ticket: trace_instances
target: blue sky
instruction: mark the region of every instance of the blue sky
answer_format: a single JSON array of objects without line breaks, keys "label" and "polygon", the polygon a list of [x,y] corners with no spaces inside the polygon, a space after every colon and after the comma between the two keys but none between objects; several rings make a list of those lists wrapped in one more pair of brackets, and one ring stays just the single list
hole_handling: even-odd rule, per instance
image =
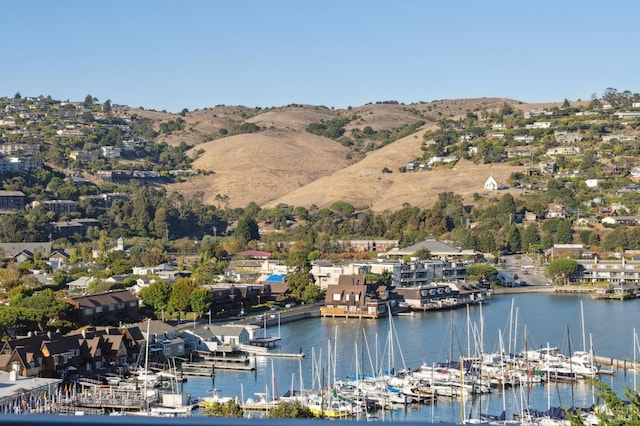
[{"label": "blue sky", "polygon": [[601,95],[607,87],[638,92],[640,83],[639,27],[640,1],[555,1],[373,0],[285,0],[166,1],[8,0],[0,3],[0,41],[0,96],[12,96],[18,91],[24,96],[50,95],[55,99],[78,101],[90,94],[102,101],[174,112],[223,104],[268,107],[300,103],[342,108],[389,100],[406,103],[444,99],[482,97],[504,97],[531,102],[589,99],[593,93]]}]

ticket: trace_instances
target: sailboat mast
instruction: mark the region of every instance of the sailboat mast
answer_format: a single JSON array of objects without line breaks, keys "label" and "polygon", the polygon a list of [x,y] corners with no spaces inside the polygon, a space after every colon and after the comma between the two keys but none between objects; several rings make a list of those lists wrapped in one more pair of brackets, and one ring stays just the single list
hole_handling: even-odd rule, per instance
[{"label": "sailboat mast", "polygon": [[583,347],[583,351],[586,352],[586,342],[585,333],[584,316],[584,312],[582,299],[580,302],[581,318],[582,335]]}]

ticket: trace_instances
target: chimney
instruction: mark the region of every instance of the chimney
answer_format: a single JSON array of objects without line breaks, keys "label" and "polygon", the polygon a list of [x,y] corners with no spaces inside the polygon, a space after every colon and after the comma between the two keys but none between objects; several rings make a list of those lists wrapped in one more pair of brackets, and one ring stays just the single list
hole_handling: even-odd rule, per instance
[{"label": "chimney", "polygon": [[19,374],[20,366],[18,362],[13,362],[12,365],[11,370],[9,374],[9,380],[12,382],[16,382],[18,379]]}]

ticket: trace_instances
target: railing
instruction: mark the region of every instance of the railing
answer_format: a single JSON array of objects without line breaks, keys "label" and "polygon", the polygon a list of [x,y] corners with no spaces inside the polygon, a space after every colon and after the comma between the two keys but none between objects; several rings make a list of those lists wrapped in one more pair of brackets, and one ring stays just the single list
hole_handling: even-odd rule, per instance
[{"label": "railing", "polygon": [[[79,425],[96,426],[100,425],[137,426],[145,425],[168,426],[178,425],[183,426],[242,426],[248,424],[270,426],[335,426],[337,421],[325,420],[282,419],[215,418],[211,417],[168,418],[127,416],[97,416],[89,415],[77,416],[55,415],[0,415],[0,425],[23,426],[60,426]],[[425,422],[391,421],[384,424],[391,426],[410,426],[423,425]],[[362,424],[355,420],[340,420],[340,426]],[[455,423],[437,422],[441,426],[451,426]]]}]

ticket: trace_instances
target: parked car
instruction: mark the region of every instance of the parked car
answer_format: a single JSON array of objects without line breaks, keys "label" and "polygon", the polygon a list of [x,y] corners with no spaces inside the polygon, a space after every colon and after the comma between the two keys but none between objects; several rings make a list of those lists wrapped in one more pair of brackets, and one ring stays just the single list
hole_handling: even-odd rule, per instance
[{"label": "parked car", "polygon": [[296,303],[294,302],[290,302],[286,304],[285,307],[286,308],[291,308],[296,306]]}]

